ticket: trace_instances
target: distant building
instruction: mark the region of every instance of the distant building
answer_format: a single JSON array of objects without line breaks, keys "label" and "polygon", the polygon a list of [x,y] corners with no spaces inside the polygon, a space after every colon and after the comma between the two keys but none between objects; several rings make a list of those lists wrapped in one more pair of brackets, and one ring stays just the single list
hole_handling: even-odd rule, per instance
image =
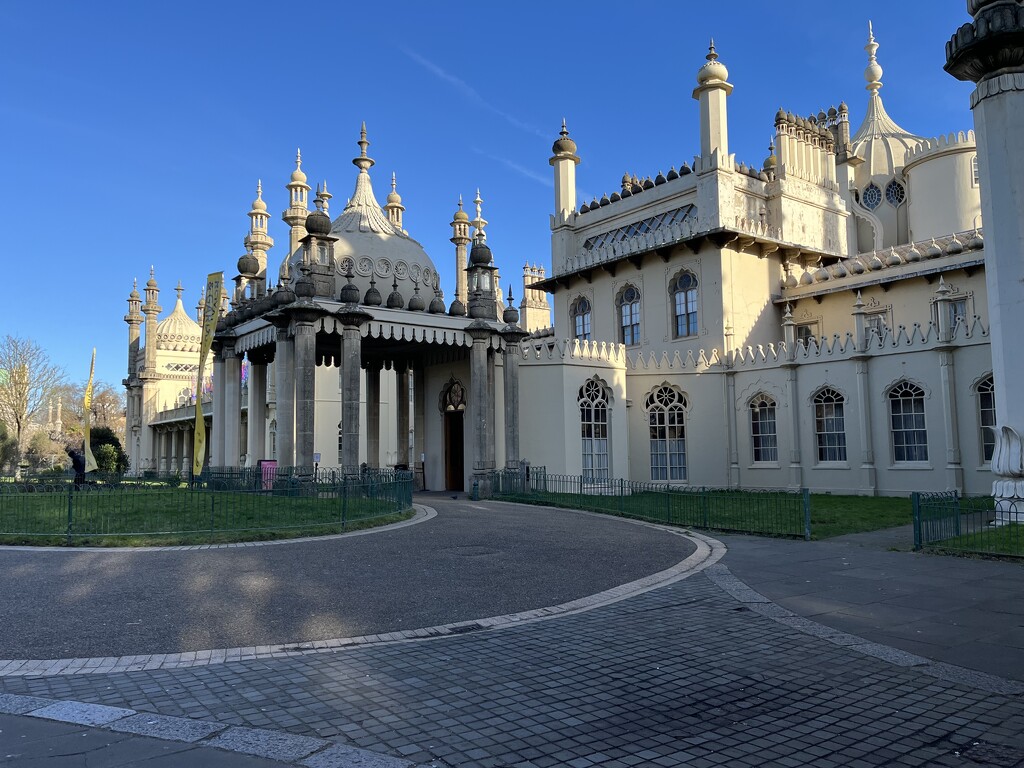
[{"label": "distant building", "polygon": [[[354,192],[339,217],[330,219],[327,186],[319,188],[312,213],[300,161],[289,183],[289,240],[272,288],[268,284],[269,216],[259,188],[229,310],[218,328],[214,361],[212,465],[235,466],[265,458],[296,466],[410,465],[423,468],[427,488],[463,489],[478,476],[525,459],[552,472],[698,485],[893,494],[932,489],[989,492],[996,398],[988,340],[979,170],[973,132],[926,138],[900,128],[883,107],[874,35],[867,42],[867,109],[856,131],[846,103],[803,117],[781,108],[774,118],[775,138],[763,163],[739,163],[729,149],[727,103],[733,87],[713,45],[698,72],[693,97],[699,103],[700,151],[692,160],[644,176],[625,174],[612,194],[580,204],[576,198],[577,147],[564,124],[550,159],[555,181],[551,270],[526,265],[519,309],[501,294],[478,196],[473,220],[460,206],[451,223],[459,285],[453,302],[445,304],[433,261],[402,227],[404,209],[394,181],[384,207],[373,197],[364,129]],[[197,364],[199,326],[179,307],[160,323],[154,281],[144,309],[136,291],[129,301],[129,443],[134,468],[187,468],[189,451],[188,366]],[[247,384],[240,390],[242,357],[248,362]],[[144,313],[147,344],[138,346]]]}]

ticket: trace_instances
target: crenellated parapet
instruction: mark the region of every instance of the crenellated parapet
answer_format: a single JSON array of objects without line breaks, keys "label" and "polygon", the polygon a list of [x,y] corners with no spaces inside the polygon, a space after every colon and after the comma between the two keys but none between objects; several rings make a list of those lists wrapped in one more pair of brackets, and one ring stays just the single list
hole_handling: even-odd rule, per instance
[{"label": "crenellated parapet", "polygon": [[600,365],[610,367],[628,367],[629,359],[623,344],[600,341],[581,341],[577,339],[553,339],[539,342],[535,339],[529,338],[521,342],[523,361],[527,363],[544,363],[559,364],[576,363],[584,365]]},{"label": "crenellated parapet", "polygon": [[950,152],[976,150],[976,138],[974,130],[968,130],[924,140],[908,150],[905,159],[905,170],[909,170],[912,165],[933,157],[941,156]]}]

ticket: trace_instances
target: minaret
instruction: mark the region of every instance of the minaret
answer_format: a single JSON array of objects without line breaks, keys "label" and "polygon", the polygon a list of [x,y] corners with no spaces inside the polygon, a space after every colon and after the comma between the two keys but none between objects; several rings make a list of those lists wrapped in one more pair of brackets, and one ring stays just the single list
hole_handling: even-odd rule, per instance
[{"label": "minaret", "polygon": [[[712,38],[707,56],[707,62],[698,70],[697,77],[698,86],[692,93],[693,98],[699,101],[700,109],[701,157],[706,168],[726,164],[729,155],[728,140],[727,99],[734,86],[727,82],[728,71],[724,64],[720,62]],[[718,158],[717,162],[712,162],[712,157],[717,154]]]},{"label": "minaret", "polygon": [[290,227],[288,251],[283,260],[281,269],[279,273],[279,281],[284,271],[284,265],[299,248],[299,242],[306,234],[304,226],[305,220],[308,213],[308,193],[311,189],[307,183],[307,176],[301,169],[301,150],[297,150],[296,159],[296,167],[291,176],[291,181],[285,186],[289,191],[289,207],[282,214],[282,220]]},{"label": "minaret", "polygon": [[453,234],[451,241],[456,247],[456,297],[464,300],[467,296],[466,292],[467,282],[467,247],[471,240],[469,233],[470,224],[468,215],[463,208],[463,201],[460,194],[458,208],[454,215],[451,223]]},{"label": "minaret", "polygon": [[124,321],[129,325],[128,370],[128,380],[132,379],[136,374],[137,361],[140,345],[141,325],[143,321],[143,316],[141,312],[141,297],[137,289],[137,279],[133,284],[133,288],[128,299],[128,312],[124,317]]},{"label": "minaret", "polygon": [[402,204],[402,197],[397,193],[396,184],[396,176],[393,171],[391,183],[391,191],[387,197],[387,203],[385,207],[389,220],[398,230],[403,231],[403,213],[405,208]]},{"label": "minaret", "polygon": [[163,309],[158,303],[159,288],[155,276],[155,270],[151,265],[150,276],[145,289],[146,301],[142,309],[145,319],[145,364],[143,374],[143,378],[156,378],[156,354],[157,350],[156,337],[156,330],[159,314]]},{"label": "minaret", "polygon": [[576,167],[580,162],[580,158],[576,155],[577,147],[576,143],[570,138],[565,119],[563,119],[560,134],[560,138],[555,141],[552,147],[553,156],[549,159],[549,163],[554,169],[555,207],[555,226],[566,222],[576,208],[576,194],[575,171]]},{"label": "minaret", "polygon": [[244,241],[247,250],[251,249],[252,256],[256,259],[258,266],[255,275],[252,298],[258,298],[266,293],[266,275],[267,253],[275,243],[268,233],[268,225],[269,215],[266,204],[262,199],[262,182],[258,179],[257,190],[257,196],[248,215],[250,219],[250,231]]}]

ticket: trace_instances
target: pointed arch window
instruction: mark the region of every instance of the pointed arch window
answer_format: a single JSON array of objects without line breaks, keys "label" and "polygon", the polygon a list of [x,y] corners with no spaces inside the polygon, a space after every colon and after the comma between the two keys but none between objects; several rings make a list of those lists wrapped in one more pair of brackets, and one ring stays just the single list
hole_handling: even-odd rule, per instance
[{"label": "pointed arch window", "polygon": [[590,302],[586,297],[580,296],[570,305],[570,314],[572,325],[572,330],[574,338],[581,341],[587,341],[591,340],[591,326],[592,308]]},{"label": "pointed arch window", "polygon": [[995,444],[996,412],[995,393],[993,377],[989,375],[983,379],[976,387],[978,405],[980,438],[982,457],[985,462],[991,461],[994,451]]},{"label": "pointed arch window", "polygon": [[687,477],[685,435],[685,411],[687,404],[684,395],[674,387],[662,386],[651,392],[645,400],[645,407],[648,412],[651,467],[651,480],[685,481]]},{"label": "pointed arch window", "polygon": [[901,381],[889,390],[888,395],[894,463],[921,462],[928,460],[927,432],[925,423],[924,392],[922,388],[908,381]]},{"label": "pointed arch window", "polygon": [[696,276],[688,271],[684,270],[675,277],[670,284],[669,290],[673,298],[675,325],[674,336],[678,338],[698,335],[698,282]]},{"label": "pointed arch window", "polygon": [[906,191],[903,185],[898,181],[894,179],[886,185],[885,193],[885,197],[888,203],[897,208],[902,205],[906,198]]},{"label": "pointed arch window", "polygon": [[640,306],[641,296],[639,290],[631,284],[624,287],[617,297],[616,302],[619,319],[619,341],[626,345],[635,345],[640,343]]},{"label": "pointed arch window", "polygon": [[882,198],[882,194],[880,188],[872,182],[864,190],[861,198],[863,206],[869,210],[875,210],[881,204]]},{"label": "pointed arch window", "polygon": [[770,397],[762,393],[756,396],[750,403],[750,415],[752,450],[752,458],[755,463],[778,461],[778,448],[776,418],[776,402]]},{"label": "pointed arch window", "polygon": [[578,404],[580,412],[582,463],[582,474],[586,480],[609,478],[609,411],[607,390],[600,381],[592,379],[585,382],[578,392]]},{"label": "pointed arch window", "polygon": [[822,462],[845,462],[847,458],[844,405],[846,400],[840,393],[829,387],[825,387],[816,394],[813,400],[815,413],[815,427],[817,451],[817,461]]}]

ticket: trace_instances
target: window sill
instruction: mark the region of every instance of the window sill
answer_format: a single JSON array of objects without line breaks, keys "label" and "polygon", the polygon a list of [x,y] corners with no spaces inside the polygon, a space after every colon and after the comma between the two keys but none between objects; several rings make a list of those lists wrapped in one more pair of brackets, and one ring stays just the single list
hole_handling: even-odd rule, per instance
[{"label": "window sill", "polygon": [[927,462],[892,462],[888,468],[888,469],[896,471],[929,471],[933,469],[932,463],[925,461]]},{"label": "window sill", "polygon": [[815,464],[811,469],[818,470],[849,470],[850,466],[849,462],[826,462],[822,461]]},{"label": "window sill", "polygon": [[755,462],[751,464],[748,464],[747,469],[750,470],[777,469],[781,468],[780,462]]}]

